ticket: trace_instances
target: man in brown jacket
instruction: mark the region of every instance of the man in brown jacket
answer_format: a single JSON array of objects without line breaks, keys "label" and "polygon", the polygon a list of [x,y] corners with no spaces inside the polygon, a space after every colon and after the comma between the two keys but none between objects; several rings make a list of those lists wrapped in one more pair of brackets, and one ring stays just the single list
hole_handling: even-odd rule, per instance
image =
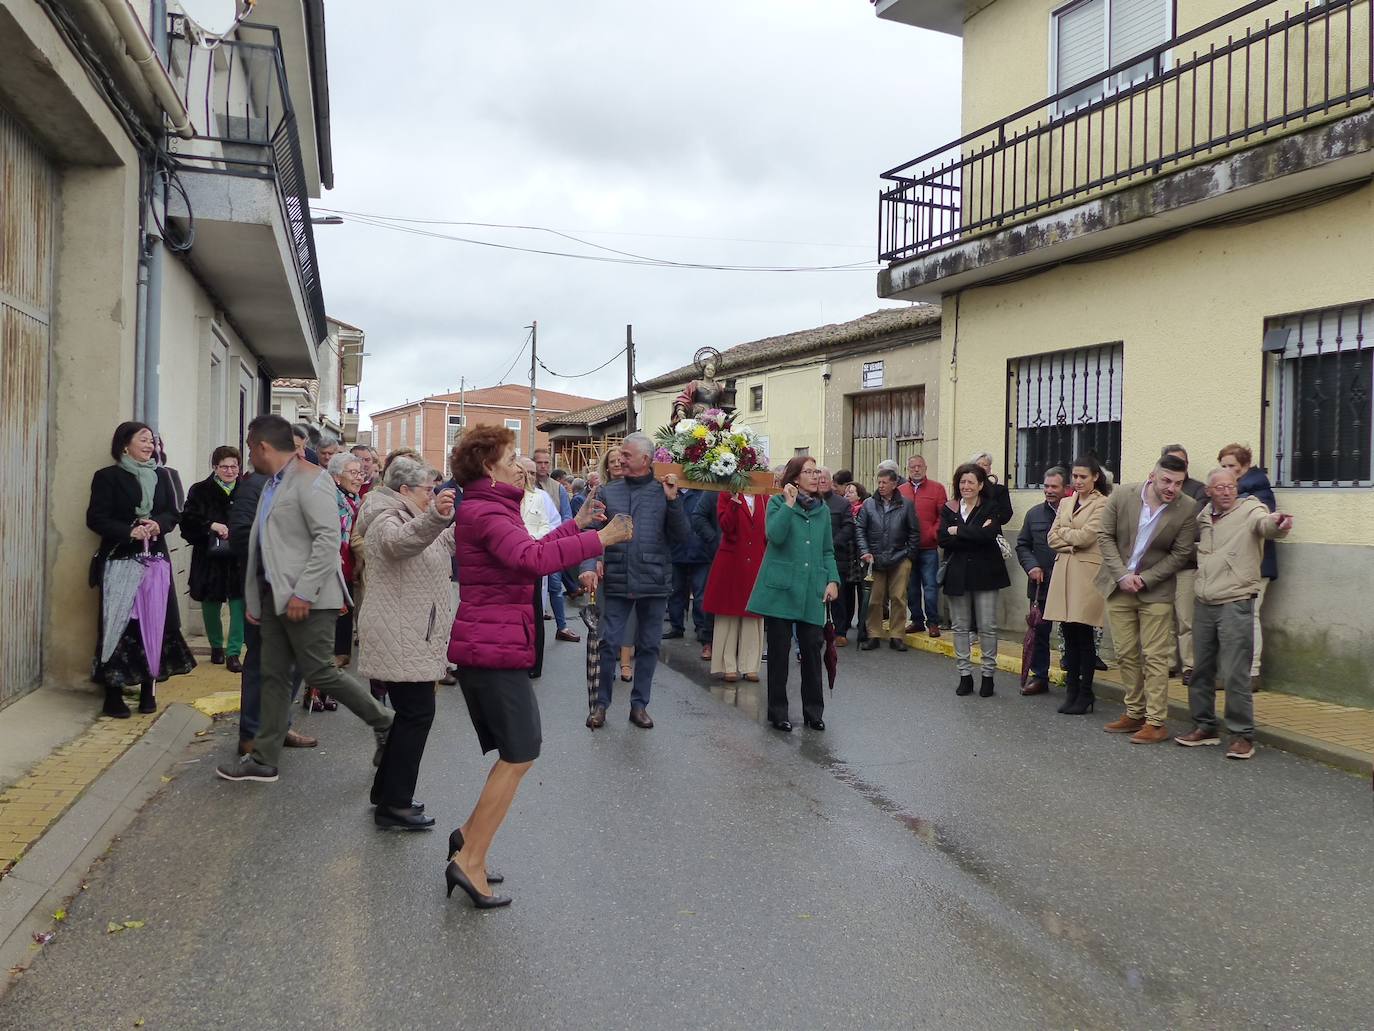
[{"label": "man in brown jacket", "polygon": [[1194,634],[1195,668],[1188,695],[1195,728],[1174,740],[1182,746],[1219,745],[1214,689],[1218,676],[1226,691],[1225,722],[1231,737],[1225,757],[1246,760],[1255,755],[1253,710],[1250,671],[1254,642],[1254,604],[1261,580],[1261,565],[1265,540],[1286,537],[1293,524],[1292,516],[1271,511],[1256,497],[1238,498],[1237,480],[1231,471],[1218,467],[1209,474],[1206,489],[1210,502],[1198,513],[1199,535],[1197,554],[1198,571],[1195,585]]},{"label": "man in brown jacket", "polygon": [[1132,743],[1150,744],[1166,741],[1170,737],[1166,728],[1168,672],[1174,649],[1173,616],[1176,573],[1187,565],[1195,552],[1196,503],[1182,492],[1188,466],[1174,455],[1160,457],[1148,481],[1114,489],[1104,508],[1098,536],[1102,560],[1095,584],[1107,600],[1107,614],[1125,691],[1126,714],[1105,726],[1107,733],[1130,733]]}]

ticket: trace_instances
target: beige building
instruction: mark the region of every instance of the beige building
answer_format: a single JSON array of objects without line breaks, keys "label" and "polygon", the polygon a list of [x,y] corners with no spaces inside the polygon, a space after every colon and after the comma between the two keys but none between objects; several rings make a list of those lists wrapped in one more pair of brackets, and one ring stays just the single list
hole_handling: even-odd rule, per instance
[{"label": "beige building", "polygon": [[[871,486],[879,461],[924,452],[938,475],[938,401],[940,310],[925,304],[881,310],[851,321],[752,341],[723,349],[719,374],[732,392],[737,424],[751,426],[766,442],[766,449],[774,466],[802,453],[811,455],[832,468],[852,467],[856,479]],[[652,433],[669,422],[672,402],[697,372],[690,365],[638,383],[639,426]]]},{"label": "beige building", "polygon": [[[964,37],[963,137],[885,173],[880,222],[880,297],[943,304],[941,435],[956,458],[983,448],[993,451],[1019,511],[1035,503],[1041,472],[1091,448],[1124,480],[1143,479],[1164,443],[1183,442],[1201,479],[1227,442],[1248,444],[1274,484],[1280,507],[1296,515],[1296,531],[1278,547],[1280,574],[1264,604],[1264,679],[1283,690],[1374,706],[1374,639],[1369,636],[1362,587],[1374,573],[1373,411],[1374,323],[1374,133],[1369,0],[1293,7],[1248,5],[1231,10],[1213,0],[1003,0],[967,5],[957,0],[878,0],[877,16]],[[1013,626],[1024,594],[1012,589],[1005,626]]]},{"label": "beige building", "polygon": [[357,441],[358,423],[358,400],[365,346],[365,332],[358,328],[331,317],[326,322],[328,333],[316,349],[319,375],[316,379],[286,378],[272,380],[270,410],[293,423],[304,422],[340,441],[351,445]]},{"label": "beige building", "polygon": [[[321,0],[259,0],[246,24],[212,51],[172,1],[166,19],[150,20],[154,5],[108,0],[76,3],[0,0],[0,385],[0,559],[6,572],[0,586],[0,706],[45,682],[81,683],[89,675],[98,598],[86,581],[96,542],[84,523],[91,472],[111,461],[106,445],[116,424],[135,417],[157,428],[186,485],[208,474],[211,449],[222,443],[241,444],[248,421],[268,406],[268,385],[274,377],[318,378],[317,348],[327,334],[308,201],[333,183]],[[174,563],[184,567],[186,549],[174,534]]]}]

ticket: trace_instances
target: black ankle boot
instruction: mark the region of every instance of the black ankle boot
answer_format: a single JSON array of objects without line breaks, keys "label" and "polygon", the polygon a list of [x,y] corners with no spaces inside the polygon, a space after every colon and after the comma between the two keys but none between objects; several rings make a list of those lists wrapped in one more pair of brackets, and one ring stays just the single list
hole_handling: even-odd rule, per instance
[{"label": "black ankle boot", "polygon": [[994,692],[994,678],[986,674],[982,676],[979,694],[984,698],[993,696]]},{"label": "black ankle boot", "polygon": [[962,675],[955,695],[962,696],[972,695],[974,688],[972,675]]},{"label": "black ankle boot", "polygon": [[1094,710],[1095,697],[1093,692],[1092,677],[1091,671],[1089,676],[1084,679],[1077,692],[1072,705],[1061,708],[1061,712],[1071,715],[1085,715]]},{"label": "black ankle boot", "polygon": [[1079,677],[1071,671],[1066,674],[1065,683],[1066,697],[1063,703],[1058,707],[1057,711],[1062,714],[1069,714],[1072,708],[1076,705],[1078,696],[1080,692]]},{"label": "black ankle boot", "polygon": [[138,710],[140,714],[150,714],[156,712],[157,707],[155,697],[155,688],[153,682],[147,680],[141,686]]},{"label": "black ankle boot", "polygon": [[122,697],[122,690],[117,687],[106,686],[104,702],[101,713],[110,717],[123,719],[131,717],[131,712]]}]

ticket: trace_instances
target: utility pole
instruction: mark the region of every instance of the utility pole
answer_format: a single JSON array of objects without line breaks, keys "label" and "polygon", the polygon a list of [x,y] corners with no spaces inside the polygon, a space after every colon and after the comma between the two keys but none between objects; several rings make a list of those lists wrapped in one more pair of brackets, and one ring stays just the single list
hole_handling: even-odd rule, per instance
[{"label": "utility pole", "polygon": [[636,431],[636,424],[634,401],[635,357],[632,325],[627,324],[626,331],[626,357],[627,361],[626,400],[626,435]]},{"label": "utility pole", "polygon": [[460,378],[460,424],[458,437],[466,431],[465,408],[465,376]]},{"label": "utility pole", "polygon": [[527,455],[532,456],[536,446],[536,417],[537,405],[536,382],[537,356],[537,320],[535,320],[529,328],[531,332],[530,399],[530,422],[528,439],[529,445]]}]

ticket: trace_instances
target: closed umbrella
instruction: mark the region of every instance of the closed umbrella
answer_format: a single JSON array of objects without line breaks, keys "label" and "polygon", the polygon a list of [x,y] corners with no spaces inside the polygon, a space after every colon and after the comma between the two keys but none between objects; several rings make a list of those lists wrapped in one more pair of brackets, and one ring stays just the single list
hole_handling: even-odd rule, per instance
[{"label": "closed umbrella", "polygon": [[1031,670],[1032,658],[1036,643],[1036,635],[1037,629],[1044,621],[1038,600],[1032,604],[1026,617],[1027,629],[1023,639],[1022,666],[1020,682],[1022,687],[1026,686]]},{"label": "closed umbrella", "polygon": [[831,609],[831,603],[826,604],[826,622],[824,628],[824,637],[825,645],[823,657],[824,666],[827,672],[829,688],[833,691],[837,674],[838,660],[838,653],[836,645],[836,630]]},{"label": "closed umbrella", "polygon": [[862,586],[858,617],[860,629],[860,640],[866,636],[866,624],[872,586],[874,579],[872,562],[867,563],[866,574],[862,582]]},{"label": "closed umbrella", "polygon": [[130,619],[138,592],[147,568],[139,557],[106,560],[102,581],[102,624],[101,663],[109,662]]},{"label": "closed umbrella", "polygon": [[589,705],[589,713],[595,707],[599,690],[600,668],[599,650],[601,637],[600,632],[600,612],[594,591],[590,594],[588,604],[582,608],[581,617],[587,629],[586,642],[586,665]]},{"label": "closed umbrella", "polygon": [[146,539],[144,543],[145,553],[138,559],[144,566],[144,574],[134,600],[132,616],[138,620],[150,677],[155,681],[159,677],[162,648],[170,593],[171,579],[170,563],[165,556],[148,554]]}]

